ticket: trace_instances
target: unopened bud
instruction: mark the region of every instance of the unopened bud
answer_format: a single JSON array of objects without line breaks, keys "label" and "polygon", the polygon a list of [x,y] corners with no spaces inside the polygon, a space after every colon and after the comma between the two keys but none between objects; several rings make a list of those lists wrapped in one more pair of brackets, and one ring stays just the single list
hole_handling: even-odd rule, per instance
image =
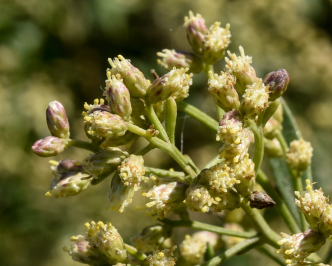
[{"label": "unopened bud", "polygon": [[243,95],[243,99],[242,99],[240,107],[240,111],[243,116],[248,119],[253,119],[267,108],[269,104],[268,101],[269,94],[268,93],[268,88],[263,84],[261,79],[259,79],[250,86],[248,86]]},{"label": "unopened bud", "polygon": [[189,69],[177,69],[175,68],[168,73],[157,79],[151,84],[147,91],[147,100],[152,103],[155,103],[166,100],[169,97],[179,92],[183,92],[185,94],[183,98],[187,97],[188,95],[189,86],[193,83],[190,75],[185,74]]},{"label": "unopened bud", "polygon": [[121,214],[127,206],[132,202],[132,199],[134,195],[135,190],[137,189],[137,185],[124,185],[119,175],[119,171],[117,171],[113,177],[109,194],[110,206],[113,211],[118,210]]},{"label": "unopened bud", "polygon": [[286,90],[290,79],[289,76],[288,72],[284,69],[279,69],[279,70],[268,73],[264,79],[264,84],[269,87],[269,93],[270,91],[269,97],[269,101],[273,101],[279,98]]},{"label": "unopened bud", "polygon": [[326,240],[320,233],[313,230],[309,230],[302,233],[288,235],[284,233],[281,233],[281,235],[284,238],[277,243],[280,245],[280,249],[275,252],[278,253],[282,253],[284,258],[286,259],[286,263],[289,264],[293,262],[303,260],[311,254],[319,250],[321,246],[325,244]]},{"label": "unopened bud", "polygon": [[239,97],[237,92],[234,87],[235,81],[234,77],[228,73],[223,72],[222,71],[220,77],[216,74],[213,75],[212,71],[209,71],[209,74],[210,78],[208,82],[209,86],[208,90],[213,94],[216,100],[217,105],[221,108],[227,112],[232,110],[233,109],[238,109],[240,105]]},{"label": "unopened bud", "polygon": [[80,172],[67,172],[61,175],[57,174],[55,174],[54,179],[51,180],[51,190],[49,191],[45,194],[48,198],[52,196],[56,198],[60,197],[64,197],[73,196],[77,194],[86,189],[90,184],[92,179],[90,175]]},{"label": "unopened bud", "polygon": [[279,141],[277,140],[279,139],[273,138],[272,140],[265,138],[264,139],[264,153],[265,153],[269,156],[273,158],[274,157],[282,157],[283,155],[283,151]]},{"label": "unopened bud", "polygon": [[199,14],[198,13],[195,17],[192,11],[189,11],[189,17],[186,16],[184,20],[184,25],[186,29],[187,35],[187,39],[192,48],[195,53],[201,54],[203,49],[203,44],[205,36],[208,32],[208,28],[206,27],[204,18]]},{"label": "unopened bud", "polygon": [[138,234],[131,238],[131,241],[134,247],[138,249],[141,252],[146,253],[150,253],[157,249],[159,249],[165,240],[170,237],[172,230],[171,228],[165,225],[155,225],[153,226],[149,226],[145,228],[140,232]]},{"label": "unopened bud", "polygon": [[122,55],[119,55],[118,58],[111,59],[107,59],[112,67],[111,71],[110,69],[112,75],[120,74],[120,75],[123,80],[123,82],[128,89],[132,97],[143,97],[146,93],[146,91],[150,84],[150,81],[145,78],[142,72],[131,64],[129,60],[125,59]]},{"label": "unopened bud", "polygon": [[242,94],[244,93],[247,88],[246,87],[247,85],[251,85],[258,80],[256,73],[254,69],[250,64],[252,63],[252,58],[248,56],[245,55],[243,47],[240,46],[239,48],[241,55],[242,56],[237,57],[236,54],[231,54],[228,50],[228,54],[230,58],[230,59],[226,57],[225,59],[226,63],[225,67],[228,72],[236,77],[236,82],[235,87],[238,92]]},{"label": "unopened bud", "polygon": [[228,46],[230,43],[230,39],[231,35],[229,29],[231,24],[227,24],[225,29],[221,27],[220,26],[220,22],[215,22],[210,28],[208,32],[205,37],[203,45],[204,45],[202,54],[202,58],[206,64],[210,64],[212,65],[218,62],[225,54],[225,50]]},{"label": "unopened bud", "polygon": [[301,138],[302,139],[292,141],[289,148],[286,152],[287,160],[292,169],[299,171],[305,171],[311,163],[311,159],[313,150],[310,143],[305,141]]},{"label": "unopened bud", "polygon": [[274,202],[272,198],[263,191],[253,191],[253,192],[250,197],[250,207],[253,208],[261,209],[270,208],[274,207],[276,203]]},{"label": "unopened bud", "polygon": [[90,245],[96,246],[98,248],[99,252],[103,254],[107,260],[108,264],[113,265],[117,263],[124,263],[128,262],[128,254],[126,249],[122,238],[115,227],[110,223],[105,224],[101,222],[96,223],[92,221],[91,224],[87,223],[85,224],[87,232],[87,237],[89,241]]},{"label": "unopened bud", "polygon": [[55,156],[59,154],[65,150],[67,145],[67,140],[58,138],[53,136],[49,136],[47,137],[39,140],[34,143],[32,147],[32,151],[37,155],[41,157],[48,157]]},{"label": "unopened bud", "polygon": [[186,235],[184,240],[180,245],[180,253],[181,255],[179,264],[185,266],[197,265],[201,264],[203,261],[204,255],[206,251],[207,247],[207,243],[203,241],[202,242],[200,238],[191,237],[190,235]]},{"label": "unopened bud", "polygon": [[96,178],[101,175],[112,171],[117,169],[117,168],[125,158],[126,158],[130,155],[126,152],[124,152],[118,148],[112,147],[114,148],[110,148],[103,150],[102,150],[85,158],[83,162],[85,171],[92,175]]},{"label": "unopened bud", "polygon": [[46,111],[46,115],[47,123],[49,129],[52,135],[57,137],[59,138],[68,139],[70,136],[68,119],[64,108],[62,104],[61,103],[56,101],[51,101],[53,102],[50,102],[48,107]]},{"label": "unopened bud", "polygon": [[277,137],[277,136],[282,130],[282,126],[280,122],[278,121],[272,116],[268,121],[265,126],[263,130],[264,136],[265,137],[269,139],[273,139],[273,138]]},{"label": "unopened bud", "polygon": [[60,161],[56,168],[57,173],[62,174],[68,172],[80,172],[84,171],[84,166],[77,161],[78,160],[65,159]]},{"label": "unopened bud", "polygon": [[130,95],[129,91],[120,78],[120,75],[115,76],[111,76],[111,72],[107,71],[108,80],[106,80],[106,86],[104,94],[105,95],[109,105],[112,113],[115,114],[119,115],[121,117],[126,121],[128,121],[132,112],[132,109],[130,99]]},{"label": "unopened bud", "polygon": [[158,64],[159,64],[163,67],[168,70],[172,70],[174,67],[178,69],[183,68],[189,68],[188,72],[197,74],[200,73],[203,69],[203,63],[202,59],[193,53],[182,51],[178,51],[166,49],[163,49],[162,52],[158,52],[157,55],[163,58],[161,59],[163,60],[158,59]]},{"label": "unopened bud", "polygon": [[164,218],[168,216],[176,207],[182,203],[185,198],[185,192],[188,186],[186,184],[179,182],[171,182],[171,183],[159,185],[152,188],[147,192],[141,195],[145,197],[150,201],[145,205],[149,208],[151,208],[151,215],[160,218]]}]

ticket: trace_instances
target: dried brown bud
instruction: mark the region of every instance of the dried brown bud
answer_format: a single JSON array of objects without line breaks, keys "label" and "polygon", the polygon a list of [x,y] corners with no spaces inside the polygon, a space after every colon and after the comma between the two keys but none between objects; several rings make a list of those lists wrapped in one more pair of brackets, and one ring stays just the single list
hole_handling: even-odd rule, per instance
[{"label": "dried brown bud", "polygon": [[250,207],[253,208],[261,209],[270,208],[274,207],[276,203],[275,203],[271,197],[264,192],[262,191],[255,191],[251,194],[250,199]]}]

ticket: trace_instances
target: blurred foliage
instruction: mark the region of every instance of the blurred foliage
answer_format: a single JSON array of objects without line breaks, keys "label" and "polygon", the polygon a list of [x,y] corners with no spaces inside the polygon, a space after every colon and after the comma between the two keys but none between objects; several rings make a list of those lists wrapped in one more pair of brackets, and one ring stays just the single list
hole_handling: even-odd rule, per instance
[{"label": "blurred foliage", "polygon": [[[135,219],[136,215],[145,216],[136,210],[134,204],[122,215],[106,209],[109,182],[105,181],[96,187],[92,187],[76,197],[60,199],[45,198],[44,194],[47,190],[51,177],[48,161],[31,154],[30,148],[34,141],[49,135],[45,121],[45,109],[50,101],[58,100],[65,106],[71,125],[71,136],[80,139],[85,139],[81,114],[84,102],[92,102],[94,98],[101,97],[108,57],[114,57],[121,54],[139,68],[151,79],[150,69],[155,68],[158,73],[164,72],[156,63],[156,52],[164,48],[189,50],[183,26],[183,17],[190,11],[202,14],[208,25],[220,20],[222,24],[231,23],[232,42],[229,49],[237,54],[239,45],[243,46],[247,54],[253,56],[253,65],[261,78],[271,71],[281,68],[286,68],[292,79],[285,97],[295,112],[306,139],[313,142],[314,152],[313,177],[322,184],[327,194],[332,192],[328,179],[331,174],[332,120],[330,115],[332,111],[332,47],[331,43],[332,29],[332,2],[328,0],[288,0],[268,1],[252,0],[246,1],[232,0],[169,0],[165,1],[143,0],[1,0],[0,5],[0,108],[3,115],[0,121],[1,138],[0,147],[3,152],[1,162],[0,197],[0,228],[0,265],[77,265],[60,248],[69,244],[69,237],[84,232],[84,222],[94,220],[111,221],[126,240],[144,226],[151,223],[149,218]],[[184,152],[190,154],[200,167],[217,154],[220,145],[214,142],[215,136],[196,122],[182,116],[179,120],[178,139],[183,132]],[[195,78],[189,101],[214,117],[214,110],[207,92],[205,75],[201,74]],[[168,167],[174,166],[168,156],[156,151],[158,156],[146,156],[147,165]],[[71,148],[58,158],[84,159],[88,152]],[[252,262],[258,264],[257,254],[253,252]],[[221,70],[224,63],[220,61],[215,70]],[[206,143],[197,143],[197,139],[206,139]],[[144,203],[137,198],[137,205]]]}]

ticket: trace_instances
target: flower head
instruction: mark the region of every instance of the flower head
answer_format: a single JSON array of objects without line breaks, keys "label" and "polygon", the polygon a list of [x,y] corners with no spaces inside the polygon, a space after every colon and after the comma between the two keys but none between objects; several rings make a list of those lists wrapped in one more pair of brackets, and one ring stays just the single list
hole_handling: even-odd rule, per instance
[{"label": "flower head", "polygon": [[187,189],[186,194],[186,205],[187,203],[189,209],[195,212],[208,212],[212,206],[218,204],[218,203],[214,198],[209,191],[204,185],[198,184],[193,184]]},{"label": "flower head", "polygon": [[121,165],[119,167],[120,174],[119,175],[124,185],[131,185],[135,184],[139,185],[143,176],[145,175],[144,161],[142,156],[137,156],[132,154],[129,157],[122,161]]},{"label": "flower head", "polygon": [[148,255],[141,265],[144,266],[174,266],[176,261],[176,257],[175,259],[173,253],[176,248],[176,246],[174,246],[169,250],[170,249],[158,250],[154,251],[153,254]]},{"label": "flower head", "polygon": [[311,160],[313,149],[311,146],[310,142],[307,142],[302,139],[292,141],[289,148],[286,152],[288,162],[293,169],[300,171],[305,171],[310,164],[311,164]]}]

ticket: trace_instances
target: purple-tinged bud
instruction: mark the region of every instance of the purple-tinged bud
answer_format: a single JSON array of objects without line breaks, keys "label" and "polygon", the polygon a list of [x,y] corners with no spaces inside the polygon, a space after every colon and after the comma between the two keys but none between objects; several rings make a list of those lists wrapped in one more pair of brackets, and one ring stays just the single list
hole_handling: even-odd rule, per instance
[{"label": "purple-tinged bud", "polygon": [[166,100],[168,98],[173,95],[178,98],[184,98],[188,96],[189,86],[193,83],[190,75],[185,74],[189,69],[177,69],[175,68],[168,73],[157,79],[150,85],[147,91],[147,100],[152,103],[155,103]]},{"label": "purple-tinged bud", "polygon": [[70,248],[66,247],[62,249],[69,254],[72,258],[75,261],[86,264],[93,265],[107,265],[107,261],[103,254],[99,252],[98,248],[93,245],[90,244],[87,238],[86,238],[81,235],[77,235],[79,236],[75,236],[71,237],[71,241],[75,243],[70,245]]},{"label": "purple-tinged bud", "polygon": [[146,91],[150,84],[150,81],[146,79],[141,71],[135,67],[129,62],[131,61],[126,59],[121,55],[119,55],[118,58],[114,58],[113,60],[109,58],[108,60],[110,64],[112,67],[111,71],[110,69],[112,75],[120,74],[120,75],[123,80],[123,82],[128,89],[132,97],[143,97],[146,93]]},{"label": "purple-tinged bud", "polygon": [[289,76],[288,72],[284,69],[279,69],[279,70],[271,72],[267,74],[263,81],[266,86],[267,86],[268,84],[270,93],[269,96],[269,101],[274,101],[280,97],[286,90],[290,79]]},{"label": "purple-tinged bud", "polygon": [[118,148],[113,147],[115,148],[109,148],[105,150],[100,151],[85,158],[83,162],[84,166],[84,170],[91,175],[96,178],[101,175],[112,171],[117,169],[117,168],[125,158],[126,158],[130,155],[126,152],[124,152]]},{"label": "purple-tinged bud", "polygon": [[73,196],[77,194],[86,189],[90,184],[92,179],[90,175],[80,172],[67,172],[63,174],[62,175],[55,172],[53,172],[54,177],[55,178],[51,180],[51,190],[49,191],[45,194],[48,198],[52,196],[56,198],[60,197],[64,197]]},{"label": "purple-tinged bud", "polygon": [[210,28],[208,33],[206,34],[203,45],[204,45],[203,50],[202,57],[203,61],[207,64],[211,64],[212,65],[218,62],[225,54],[225,50],[228,46],[230,43],[230,39],[231,35],[229,29],[231,24],[227,24],[225,29],[221,27],[220,26],[220,22],[215,22]]},{"label": "purple-tinged bud", "polygon": [[163,67],[168,70],[172,70],[174,67],[178,69],[183,68],[189,68],[188,72],[197,74],[201,72],[203,69],[204,64],[201,58],[196,55],[193,53],[182,51],[178,51],[166,49],[163,49],[162,52],[158,52],[157,55],[163,58],[161,59],[163,60],[158,59],[157,62]]},{"label": "purple-tinged bud", "polygon": [[215,99],[218,106],[227,112],[232,110],[233,109],[238,109],[240,105],[239,97],[237,92],[234,87],[234,85],[236,82],[233,76],[228,73],[222,71],[220,77],[216,74],[213,75],[212,71],[209,71],[209,74],[210,78],[208,82],[209,86],[208,90],[213,94]]},{"label": "purple-tinged bud", "polygon": [[47,123],[49,129],[52,135],[57,137],[59,138],[68,139],[70,136],[68,119],[64,108],[62,104],[61,103],[56,101],[51,101],[53,102],[50,102],[48,107],[46,111],[46,115]]},{"label": "purple-tinged bud", "polygon": [[68,172],[81,172],[84,170],[84,166],[77,161],[78,160],[65,159],[63,160],[61,160],[57,166],[56,171],[61,174]]},{"label": "purple-tinged bud", "polygon": [[124,119],[125,121],[129,121],[132,110],[130,99],[130,95],[129,91],[123,83],[121,79],[119,74],[111,76],[111,72],[107,71],[108,80],[106,80],[106,86],[104,94],[105,95],[109,105],[112,113],[118,115]]},{"label": "purple-tinged bud", "polygon": [[53,136],[49,136],[47,137],[39,140],[34,143],[32,147],[32,151],[37,155],[41,157],[49,157],[58,155],[66,149],[67,141],[68,140],[58,138]]},{"label": "purple-tinged bud", "polygon": [[186,16],[184,19],[184,25],[186,29],[187,33],[187,39],[192,48],[195,53],[201,54],[202,52],[204,39],[206,34],[208,33],[208,29],[205,24],[205,20],[203,18],[199,13],[195,17],[192,11],[189,11],[189,17]]}]

